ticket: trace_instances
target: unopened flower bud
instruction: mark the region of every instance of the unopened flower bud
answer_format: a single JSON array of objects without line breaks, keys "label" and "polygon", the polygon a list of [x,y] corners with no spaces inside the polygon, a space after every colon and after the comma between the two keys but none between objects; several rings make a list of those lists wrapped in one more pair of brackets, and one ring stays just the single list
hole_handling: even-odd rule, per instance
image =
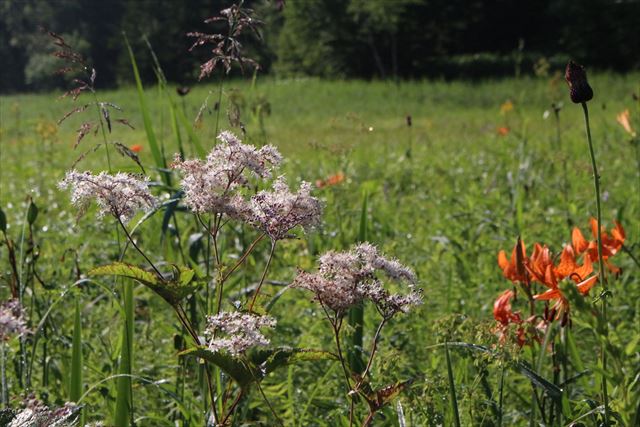
[{"label": "unopened flower bud", "polygon": [[587,80],[585,68],[580,65],[571,60],[570,60],[566,67],[565,78],[569,87],[571,100],[575,103],[583,103],[593,99],[593,91]]}]

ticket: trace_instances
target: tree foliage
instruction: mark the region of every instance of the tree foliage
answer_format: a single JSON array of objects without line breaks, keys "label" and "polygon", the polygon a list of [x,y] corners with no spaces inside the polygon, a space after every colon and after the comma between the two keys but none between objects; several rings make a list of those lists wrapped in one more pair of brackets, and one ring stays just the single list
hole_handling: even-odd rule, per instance
[{"label": "tree foliage", "polygon": [[[262,41],[247,39],[243,43],[248,52],[260,62],[262,72],[274,72],[280,75],[308,75],[330,77],[388,78],[393,77],[480,77],[513,74],[514,69],[530,72],[533,64],[542,57],[561,63],[569,56],[594,67],[624,71],[640,66],[640,61],[634,50],[640,43],[640,34],[637,30],[640,3],[631,1],[589,0],[578,2],[567,0],[520,1],[437,0],[288,0],[284,3],[273,0],[246,0],[243,6],[255,9],[264,24]],[[187,52],[191,42],[185,34],[190,31],[212,31],[203,21],[231,4],[231,0],[140,1],[134,0],[112,0],[101,2],[86,0],[4,0],[0,4],[0,53],[9,66],[0,68],[0,92],[45,89],[62,84],[61,78],[50,78],[56,63],[49,57],[50,47],[42,28],[55,31],[74,43],[86,54],[99,73],[98,85],[111,86],[131,80],[122,34],[126,32],[136,53],[143,79],[153,79],[153,61],[144,37],[153,45],[169,81],[188,83],[197,79],[197,66],[207,52]]]}]

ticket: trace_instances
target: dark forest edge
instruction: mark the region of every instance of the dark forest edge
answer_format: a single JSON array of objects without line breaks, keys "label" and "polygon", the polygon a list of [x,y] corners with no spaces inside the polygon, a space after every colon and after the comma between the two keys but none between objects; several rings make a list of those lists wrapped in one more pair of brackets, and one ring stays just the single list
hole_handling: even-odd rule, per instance
[{"label": "dark forest edge", "polygon": [[[261,40],[251,37],[241,40],[248,55],[258,61],[261,73],[280,77],[305,76],[376,79],[455,78],[472,79],[541,74],[559,68],[570,57],[588,60],[590,68],[623,72],[639,68],[640,60],[633,50],[640,42],[636,19],[640,14],[640,2],[599,0],[576,2],[566,0],[510,2],[423,0],[286,0],[246,0],[243,7],[252,8],[261,23]],[[56,64],[44,28],[60,34],[84,54],[101,74],[97,84],[103,87],[114,87],[132,82],[128,57],[122,35],[126,32],[137,56],[142,80],[148,82],[154,81],[153,60],[144,40],[144,36],[159,50],[159,59],[170,82],[189,85],[198,78],[198,65],[207,54],[206,50],[195,50],[193,55],[184,54],[192,43],[185,30],[210,31],[212,27],[202,22],[202,16],[213,16],[222,8],[231,5],[229,1],[193,0],[178,2],[167,0],[150,1],[116,0],[97,2],[86,0],[4,0],[0,5],[0,53],[6,65],[0,69],[0,93],[39,91],[65,86],[64,78],[50,78]]]}]

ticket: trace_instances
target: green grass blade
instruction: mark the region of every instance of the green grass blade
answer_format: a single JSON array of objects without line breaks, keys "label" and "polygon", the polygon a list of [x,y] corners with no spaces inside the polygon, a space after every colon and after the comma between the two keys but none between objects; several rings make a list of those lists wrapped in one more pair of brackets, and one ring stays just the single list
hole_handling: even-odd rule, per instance
[{"label": "green grass blade", "polygon": [[451,402],[456,427],[460,427],[461,426],[458,407],[458,403],[456,394],[455,385],[452,366],[449,352],[447,343],[445,342],[444,346],[447,366],[447,371],[448,377]]},{"label": "green grass blade", "polygon": [[[69,401],[74,402],[78,402],[82,395],[83,391],[83,364],[82,341],[82,328],[80,302],[80,297],[76,295],[75,300],[75,308],[74,325],[72,342],[71,374],[69,392]],[[84,415],[81,411],[80,420],[80,425],[84,425]]]},{"label": "green grass blade", "polygon": [[[348,322],[353,331],[351,338],[351,342],[348,351],[348,360],[349,364],[353,370],[359,373],[363,372],[365,368],[365,364],[362,358],[363,344],[364,314],[364,306],[361,304],[350,309],[348,316]],[[367,219],[368,195],[365,190],[363,197],[358,236],[357,238],[358,242],[363,242],[367,240]]]},{"label": "green grass blade", "polygon": [[116,405],[114,417],[114,425],[119,427],[130,425],[132,420],[133,413],[131,379],[133,356],[133,333],[134,311],[133,282],[127,280],[124,285],[124,306],[125,316],[122,334],[122,341],[118,374],[123,375],[117,379],[116,392]]},{"label": "green grass blade", "polygon": [[74,325],[72,343],[71,374],[69,393],[69,400],[76,403],[82,394],[82,369],[83,365],[82,342],[82,331],[81,314],[79,298],[77,295],[75,301],[75,308]]},{"label": "green grass blade", "polygon": [[[136,83],[137,92],[141,109],[145,131],[152,155],[154,159],[157,168],[163,169],[167,168],[166,160],[162,154],[154,131],[152,125],[150,113],[144,94],[144,89],[141,80],[136,60],[130,44],[125,33],[124,38],[128,51]],[[165,172],[162,175],[165,183],[170,186],[171,185],[169,173]]]}]

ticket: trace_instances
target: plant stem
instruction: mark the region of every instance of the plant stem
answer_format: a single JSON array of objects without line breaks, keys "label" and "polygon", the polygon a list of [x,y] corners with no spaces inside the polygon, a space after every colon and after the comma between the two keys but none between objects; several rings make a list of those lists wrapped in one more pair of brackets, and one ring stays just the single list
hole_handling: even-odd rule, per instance
[{"label": "plant stem", "polygon": [[252,311],[253,308],[265,279],[270,265],[273,258],[274,253],[276,245],[276,241],[272,239],[271,247],[268,259],[260,281],[249,306],[249,311]]},{"label": "plant stem", "polygon": [[384,317],[378,326],[373,338],[372,348],[371,349],[369,359],[364,371],[363,372],[360,379],[355,387],[355,390],[358,390],[363,383],[370,370],[375,354],[377,350],[377,345],[380,334],[382,329],[386,323],[388,319],[387,317]]},{"label": "plant stem", "polygon": [[[587,105],[584,101],[582,105],[590,156],[593,170],[595,195],[597,214],[597,240],[599,275],[603,287],[604,297],[600,299],[602,304],[601,311],[604,327],[603,333],[606,341],[608,334],[607,305],[607,297],[606,293],[608,289],[602,253],[602,241],[601,234],[602,222],[600,192],[600,178],[597,167],[590,129],[588,109]],[[601,345],[601,357],[602,373],[601,377],[604,408],[604,418],[605,426],[609,426],[610,412],[606,377],[607,365],[606,345],[604,341]]]},{"label": "plant stem", "polygon": [[154,264],[140,248],[139,248],[121,220],[118,215],[114,215],[121,226],[127,238],[138,252],[141,254],[154,270],[158,276],[158,278],[162,280],[163,276]]}]

